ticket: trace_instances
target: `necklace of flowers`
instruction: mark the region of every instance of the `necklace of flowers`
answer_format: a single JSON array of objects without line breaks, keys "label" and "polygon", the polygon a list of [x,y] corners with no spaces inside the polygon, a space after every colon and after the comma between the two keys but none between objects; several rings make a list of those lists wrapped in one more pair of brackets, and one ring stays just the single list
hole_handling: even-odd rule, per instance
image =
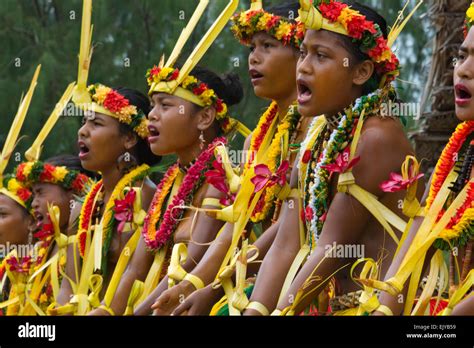
[{"label": "necklace of flowers", "polygon": [[[283,159],[281,158],[282,146],[282,139],[285,133],[288,133],[290,138],[293,140],[297,132],[297,126],[300,122],[301,116],[297,111],[297,107],[293,103],[289,108],[287,113],[284,118],[279,124],[271,143],[268,153],[268,168],[272,173],[276,172]],[[252,222],[257,223],[266,219],[270,212],[275,206],[275,199],[280,185],[267,185],[259,200],[256,205],[251,217]],[[289,157],[290,153],[286,155]]]},{"label": "necklace of flowers", "polygon": [[[452,169],[456,164],[458,158],[458,154],[467,138],[474,130],[474,121],[467,121],[459,124],[450,138],[439,159],[435,168],[433,175],[429,193],[426,202],[426,211],[428,211],[442,186]],[[467,196],[465,201],[457,211],[455,216],[453,217],[434,244],[437,248],[445,250],[450,250],[454,244],[460,246],[465,245],[470,238],[474,235],[473,225],[474,221],[474,183],[471,182],[467,192]],[[445,210],[441,209],[438,219],[444,214]]]},{"label": "necklace of flowers", "polygon": [[308,185],[305,191],[309,193],[309,200],[305,209],[305,219],[312,236],[309,240],[311,249],[313,241],[316,243],[322,230],[329,207],[329,198],[331,175],[334,172],[344,172],[354,165],[357,159],[355,159],[349,163],[342,163],[344,157],[349,158],[347,151],[350,150],[350,146],[360,115],[364,111],[366,116],[371,114],[379,108],[383,93],[384,94],[391,89],[380,89],[368,95],[360,97],[354,102],[354,106],[346,109],[338,125],[331,133],[327,142],[322,147],[322,153],[315,158],[313,163],[308,166],[307,170],[311,172],[307,174]]},{"label": "necklace of flowers", "polygon": [[169,205],[164,210],[166,197],[168,196],[177,177],[179,170],[179,164],[177,163],[170,167],[157,187],[155,194],[144,222],[142,233],[147,247],[152,251],[156,251],[168,242],[179,224],[185,212],[185,206],[192,203],[193,196],[201,186],[204,180],[206,172],[211,168],[213,160],[215,159],[214,150],[218,145],[224,145],[228,142],[225,137],[220,137],[213,140],[203,152],[199,155],[194,164],[190,166],[185,174],[177,192],[173,197]]},{"label": "necklace of flowers", "polygon": [[[135,182],[143,180],[148,174],[149,170],[149,165],[143,164],[131,171],[122,177],[115,187],[105,207],[102,219],[103,233],[103,245],[102,249],[103,259],[103,264],[105,264],[107,254],[113,234],[113,232],[118,221],[115,217],[114,207],[119,202],[121,197],[124,193],[126,187]],[[103,182],[101,180],[91,187],[91,189],[85,198],[84,201],[79,218],[79,223],[77,235],[79,243],[79,249],[81,257],[84,257],[86,246],[86,242],[87,232],[90,228],[92,217],[96,208],[97,199],[103,188]]]},{"label": "necklace of flowers", "polygon": [[258,124],[253,132],[248,152],[250,152],[245,165],[245,169],[249,169],[254,160],[254,156],[258,151],[273,121],[278,113],[278,108],[277,104],[274,100],[260,118]]}]

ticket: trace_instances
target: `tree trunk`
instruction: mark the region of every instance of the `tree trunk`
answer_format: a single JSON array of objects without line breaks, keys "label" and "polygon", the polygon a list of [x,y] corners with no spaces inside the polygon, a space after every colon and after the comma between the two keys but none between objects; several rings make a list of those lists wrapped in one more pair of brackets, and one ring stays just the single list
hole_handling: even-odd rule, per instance
[{"label": "tree trunk", "polygon": [[457,55],[458,49],[463,40],[462,29],[466,11],[472,0],[431,0],[429,11],[429,15],[435,31],[431,69],[423,95],[421,103],[421,110],[430,109],[422,115],[422,124],[420,130],[410,134],[415,143],[417,158],[423,159],[422,171],[430,175],[444,147],[459,121],[455,116],[453,82],[453,58]]}]

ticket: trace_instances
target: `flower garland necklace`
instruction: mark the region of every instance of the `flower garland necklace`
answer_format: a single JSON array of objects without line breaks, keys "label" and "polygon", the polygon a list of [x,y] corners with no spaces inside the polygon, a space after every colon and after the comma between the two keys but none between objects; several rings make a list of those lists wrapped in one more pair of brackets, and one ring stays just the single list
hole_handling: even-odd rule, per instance
[{"label": "flower garland necklace", "polygon": [[[124,193],[125,188],[130,185],[130,184],[143,179],[148,175],[149,166],[144,164],[137,167],[122,177],[115,187],[105,207],[102,219],[103,233],[103,245],[102,249],[103,259],[103,264],[106,264],[106,257],[116,223],[114,216],[114,207],[116,203]],[[79,223],[77,235],[79,243],[79,249],[81,257],[84,257],[86,245],[87,232],[91,224],[92,217],[96,208],[97,199],[103,188],[103,183],[101,179],[91,189],[84,201],[79,218]]]},{"label": "flower garland necklace", "polygon": [[247,161],[245,165],[245,169],[249,169],[255,158],[254,155],[259,149],[267,132],[278,113],[278,108],[277,104],[274,100],[261,117],[253,133],[248,151],[251,154],[247,157]]},{"label": "flower garland necklace", "polygon": [[176,229],[185,211],[185,205],[191,204],[194,195],[201,186],[205,177],[205,173],[211,168],[214,157],[214,149],[221,144],[225,145],[227,141],[225,137],[217,138],[199,155],[194,164],[189,167],[182,181],[176,194],[163,213],[164,203],[171,190],[179,172],[179,163],[175,164],[168,169],[158,186],[147,215],[144,222],[144,226],[142,231],[146,245],[151,251],[156,251],[168,242]]},{"label": "flower garland necklace", "polygon": [[[282,148],[282,139],[286,132],[291,138],[290,144],[292,143],[296,137],[297,130],[301,117],[301,115],[297,112],[297,108],[295,104],[292,104],[289,108],[287,113],[284,118],[279,124],[271,143],[268,153],[268,168],[273,173],[277,170],[283,159],[281,158]],[[268,185],[262,194],[252,214],[251,219],[252,222],[257,223],[266,219],[270,212],[275,206],[275,199],[280,186],[276,185]],[[290,153],[286,154],[288,158]]]},{"label": "flower garland necklace", "polygon": [[338,126],[332,131],[326,144],[322,145],[322,153],[316,158],[313,157],[313,163],[308,168],[307,180],[309,180],[306,191],[309,192],[309,200],[305,209],[305,219],[308,225],[308,229],[312,234],[312,238],[309,239],[311,249],[313,241],[316,243],[322,230],[329,207],[328,201],[330,189],[331,173],[327,166],[334,163],[338,157],[351,143],[361,113],[365,110],[365,116],[372,114],[379,109],[382,100],[382,96],[393,91],[389,88],[387,89],[380,89],[366,96],[362,96],[356,100],[353,107],[345,110],[345,113],[340,120]]},{"label": "flower garland necklace", "polygon": [[[428,211],[440,190],[448,175],[456,164],[459,152],[468,137],[474,130],[474,121],[467,121],[459,124],[449,140],[438,161],[434,171],[429,193],[426,203],[426,211]],[[449,223],[445,230],[442,231],[439,238],[435,241],[434,246],[443,250],[450,250],[453,245],[460,246],[464,246],[474,234],[473,226],[474,222],[474,184],[470,182],[466,199]],[[441,209],[438,219],[444,214],[445,210]]]}]

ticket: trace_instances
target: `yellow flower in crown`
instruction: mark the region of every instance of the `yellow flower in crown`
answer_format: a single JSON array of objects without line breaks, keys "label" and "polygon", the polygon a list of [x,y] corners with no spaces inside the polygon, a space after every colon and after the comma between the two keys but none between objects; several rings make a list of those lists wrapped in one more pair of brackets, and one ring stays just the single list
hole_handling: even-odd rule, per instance
[{"label": "yellow flower in crown", "polygon": [[249,24],[249,18],[245,12],[242,12],[239,17],[239,21],[243,27],[244,26],[245,26]]},{"label": "yellow flower in crown", "polygon": [[282,38],[287,36],[290,35],[293,27],[290,23],[284,22],[282,22],[279,26],[275,34],[275,35],[278,40],[282,40]]},{"label": "yellow flower in crown", "polygon": [[148,136],[148,132],[147,123],[145,122],[143,122],[134,128],[134,130],[140,137],[145,138]]},{"label": "yellow flower in crown", "polygon": [[[99,106],[107,110],[108,111],[107,115],[111,116],[117,119],[122,123],[128,125],[133,130],[140,129],[140,133],[136,132],[141,138],[146,138],[149,133],[143,131],[146,127],[146,115],[140,110],[130,103],[130,101],[124,96],[115,90],[100,84],[93,84],[88,87],[88,91],[93,101]],[[145,127],[138,127],[142,125],[145,125]]]},{"label": "yellow flower in crown", "polygon": [[63,181],[66,175],[67,175],[69,171],[63,166],[56,166],[52,174],[54,178],[55,182],[59,182]]},{"label": "yellow flower in crown", "polygon": [[267,24],[270,20],[272,17],[269,13],[265,12],[264,12],[262,16],[259,18],[256,28],[257,26],[257,30],[261,30],[262,31],[267,29]]},{"label": "yellow flower in crown", "polygon": [[121,109],[118,113],[119,117],[119,121],[123,123],[130,124],[132,121],[132,115],[137,113],[137,110],[135,106],[134,105],[130,105]]},{"label": "yellow flower in crown", "polygon": [[166,80],[169,74],[174,73],[172,72],[176,69],[168,67],[163,67],[165,68],[162,68],[158,76],[159,76],[159,80]]},{"label": "yellow flower in crown", "polygon": [[209,105],[211,105],[213,102],[212,97],[216,96],[215,95],[214,91],[211,89],[207,89],[200,95],[200,99],[202,100],[204,104]]},{"label": "yellow flower in crown", "polygon": [[473,22],[474,20],[474,3],[471,3],[471,4],[467,11],[466,10],[466,15],[467,19],[469,22]]},{"label": "yellow flower in crown", "polygon": [[30,174],[34,163],[32,162],[27,162],[24,167],[24,171],[23,171],[25,176],[29,176]]},{"label": "yellow flower in crown", "polygon": [[[93,97],[94,101],[95,101],[99,104],[103,104],[105,100],[107,95],[111,90],[111,88],[101,85],[100,85],[95,89],[95,93]],[[91,88],[92,86],[88,87]]]},{"label": "yellow flower in crown", "polygon": [[8,185],[7,187],[8,191],[13,192],[11,193],[16,193],[19,189],[23,188],[22,187],[16,179],[12,179],[8,181]]},{"label": "yellow flower in crown", "polygon": [[182,84],[182,87],[186,89],[189,86],[193,84],[197,84],[198,80],[194,77],[193,76],[189,76],[185,78]]},{"label": "yellow flower in crown", "polygon": [[349,22],[356,16],[360,14],[358,12],[353,10],[348,7],[344,7],[346,8],[342,9],[337,21],[343,25],[346,29],[347,31],[348,26],[348,22]]}]

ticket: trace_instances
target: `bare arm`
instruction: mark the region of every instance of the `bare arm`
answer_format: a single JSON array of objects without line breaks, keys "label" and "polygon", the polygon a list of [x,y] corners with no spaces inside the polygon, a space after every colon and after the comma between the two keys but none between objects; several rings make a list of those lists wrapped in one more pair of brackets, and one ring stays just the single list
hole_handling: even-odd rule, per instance
[{"label": "bare arm", "polygon": [[[188,248],[188,257],[183,267],[188,273],[192,271],[196,265],[202,258],[208,248],[209,244],[215,239],[218,232],[225,223],[213,218],[204,213],[200,212],[198,213],[192,213],[189,219],[195,219],[194,224],[194,228],[187,237],[186,241]],[[168,312],[172,306],[173,308],[179,304],[175,296],[164,296],[168,293],[164,292],[167,289],[168,277],[164,277],[158,286],[147,298],[142,308],[140,305],[140,311],[145,308],[150,309],[150,304],[161,296],[162,309]],[[196,206],[201,206],[205,197],[215,198],[220,199],[222,194],[214,188],[209,185],[205,184],[199,198],[194,202]],[[184,288],[186,296],[190,293],[195,290],[194,286],[186,280],[177,285],[180,288]],[[203,206],[203,208],[213,208],[209,206]]]},{"label": "bare arm", "polygon": [[[334,244],[338,245],[355,244],[359,242],[367,227],[371,214],[361,203],[349,194],[339,192],[335,196],[330,206],[326,220],[317,245],[315,249],[294,280],[288,292],[278,305],[278,309],[283,309],[290,305],[296,297],[297,293],[304,285],[305,289],[302,294],[307,295],[293,308],[295,313],[299,313],[310,304],[312,300],[324,289],[324,285],[340,267],[351,264],[353,260],[344,258],[332,257],[326,257],[327,253]],[[358,147],[357,155],[362,159],[354,168],[353,173],[357,184],[362,188],[380,198],[384,195],[378,185],[389,177],[390,172],[398,172],[403,161],[410,151],[402,146],[396,135],[392,133],[390,127],[386,128],[381,123],[380,126],[368,128],[362,134]],[[306,282],[311,275],[311,282]]]},{"label": "bare arm", "polygon": [[[397,272],[416,234],[424,219],[423,217],[416,217],[405,240],[398,253],[393,260],[385,276],[385,281],[396,275]],[[393,296],[386,292],[381,292],[379,299],[380,304],[389,307],[392,311],[394,315],[401,315],[403,310],[408,289],[408,286],[404,286],[400,294]],[[422,275],[427,268],[434,250],[430,249],[428,254],[424,262]],[[423,196],[422,201],[424,204],[428,195],[431,181],[430,179]],[[383,313],[376,311],[374,315],[384,315]]]},{"label": "bare arm", "polygon": [[[250,301],[255,301],[260,303],[270,310],[274,308],[277,304],[279,294],[291,265],[300,248],[299,223],[299,213],[300,209],[299,202],[291,198],[283,203],[280,215],[280,221],[274,241],[264,259],[259,271]],[[295,165],[292,172],[291,187],[297,187],[298,173]],[[244,312],[244,315],[255,315],[259,314],[256,310],[249,309]]]},{"label": "bare arm", "polygon": [[[71,243],[73,244],[68,245],[66,258],[65,273],[72,281],[77,282],[77,280],[74,262],[74,253],[76,254],[75,257],[78,262],[78,275],[80,274],[81,268],[80,257],[79,250],[74,248],[75,243]],[[65,276],[61,281],[60,290],[56,302],[61,305],[68,303],[73,292],[70,282]],[[82,204],[75,204],[70,216],[69,226],[67,230],[68,236],[72,236],[77,234],[77,221],[81,210]]]}]

